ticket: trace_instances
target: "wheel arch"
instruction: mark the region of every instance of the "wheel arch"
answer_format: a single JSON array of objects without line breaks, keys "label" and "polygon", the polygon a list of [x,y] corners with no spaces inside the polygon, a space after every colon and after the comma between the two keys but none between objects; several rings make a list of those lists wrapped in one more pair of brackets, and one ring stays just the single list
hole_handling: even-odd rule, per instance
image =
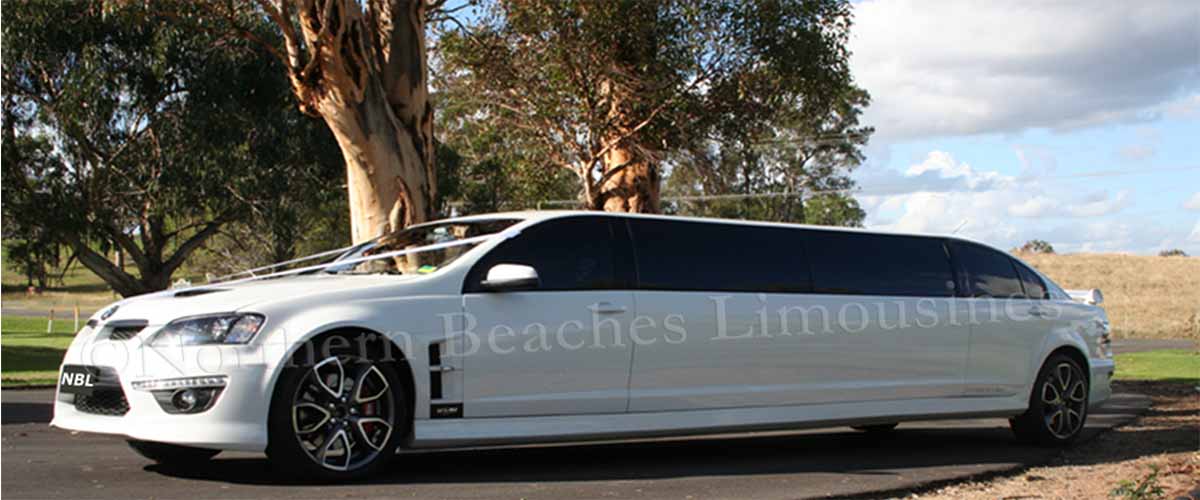
[{"label": "wheel arch", "polygon": [[1049,352],[1043,359],[1041,365],[1039,365],[1039,370],[1044,367],[1046,362],[1052,357],[1059,354],[1067,356],[1080,365],[1081,370],[1090,383],[1090,365],[1087,357],[1081,349],[1073,345],[1062,345]]},{"label": "wheel arch", "polygon": [[[270,403],[276,396],[276,389],[283,371],[291,366],[298,356],[303,355],[302,349],[307,345],[312,345],[334,335],[374,335],[386,341],[383,345],[388,349],[386,360],[394,365],[408,394],[408,420],[405,424],[405,440],[409,439],[415,415],[417,395],[413,370],[407,352],[390,337],[382,334],[372,328],[359,325],[343,325],[331,325],[311,332],[301,340],[290,345],[287,351],[280,359],[280,363],[273,371],[267,387]],[[274,404],[268,404],[267,423],[271,422]]]},{"label": "wheel arch", "polygon": [[1030,383],[1027,404],[1031,404],[1036,388],[1036,383],[1038,376],[1051,358],[1057,355],[1063,355],[1078,363],[1088,384],[1089,391],[1090,390],[1091,380],[1090,365],[1086,356],[1078,346],[1066,344],[1057,347],[1051,350],[1042,358],[1035,371]]}]

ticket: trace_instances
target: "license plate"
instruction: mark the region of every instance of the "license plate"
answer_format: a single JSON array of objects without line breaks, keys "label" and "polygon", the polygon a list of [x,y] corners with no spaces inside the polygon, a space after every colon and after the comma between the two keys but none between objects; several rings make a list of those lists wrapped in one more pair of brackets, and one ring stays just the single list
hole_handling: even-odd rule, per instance
[{"label": "license plate", "polygon": [[99,380],[99,369],[92,367],[76,365],[67,365],[62,368],[59,379],[59,389],[60,393],[83,395],[91,395]]}]

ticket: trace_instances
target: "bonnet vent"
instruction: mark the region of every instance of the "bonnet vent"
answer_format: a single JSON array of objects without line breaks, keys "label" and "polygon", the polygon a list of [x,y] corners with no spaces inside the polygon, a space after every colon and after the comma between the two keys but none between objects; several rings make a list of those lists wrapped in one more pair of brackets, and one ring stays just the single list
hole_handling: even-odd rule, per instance
[{"label": "bonnet vent", "polygon": [[175,293],[173,296],[179,298],[190,297],[208,294],[217,292],[226,291],[225,289],[201,288],[202,289],[183,290]]}]

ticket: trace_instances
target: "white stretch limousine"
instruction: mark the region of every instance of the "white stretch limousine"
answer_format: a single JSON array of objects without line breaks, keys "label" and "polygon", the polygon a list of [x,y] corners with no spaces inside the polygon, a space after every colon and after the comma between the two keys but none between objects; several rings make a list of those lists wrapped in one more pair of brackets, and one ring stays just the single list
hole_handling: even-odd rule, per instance
[{"label": "white stretch limousine", "polygon": [[65,429],[124,435],[141,454],[163,463],[205,460],[222,450],[265,451],[281,469],[312,478],[347,479],[375,472],[396,452],[411,449],[849,425],[869,432],[887,432],[900,421],[969,417],[1008,417],[1018,438],[1044,444],[1067,444],[1079,435],[1091,406],[1108,399],[1113,371],[1106,314],[1094,304],[1075,300],[1046,277],[1002,251],[953,237],[894,234],[794,225],[585,212],[529,212],[466,217],[418,225],[345,250],[329,262],[263,276],[125,299],[93,316],[71,345],[63,362],[52,425]]}]

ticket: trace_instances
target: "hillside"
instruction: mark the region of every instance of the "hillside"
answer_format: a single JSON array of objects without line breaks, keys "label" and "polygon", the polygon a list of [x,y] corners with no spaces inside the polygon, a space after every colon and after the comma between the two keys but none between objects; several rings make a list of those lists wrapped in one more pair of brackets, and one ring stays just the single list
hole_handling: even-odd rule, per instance
[{"label": "hillside", "polygon": [[1200,257],[1167,257],[1114,254],[1017,254],[1020,258],[1033,265],[1066,289],[1100,288],[1103,293],[1105,308],[1118,338],[1183,338],[1200,339]]}]

